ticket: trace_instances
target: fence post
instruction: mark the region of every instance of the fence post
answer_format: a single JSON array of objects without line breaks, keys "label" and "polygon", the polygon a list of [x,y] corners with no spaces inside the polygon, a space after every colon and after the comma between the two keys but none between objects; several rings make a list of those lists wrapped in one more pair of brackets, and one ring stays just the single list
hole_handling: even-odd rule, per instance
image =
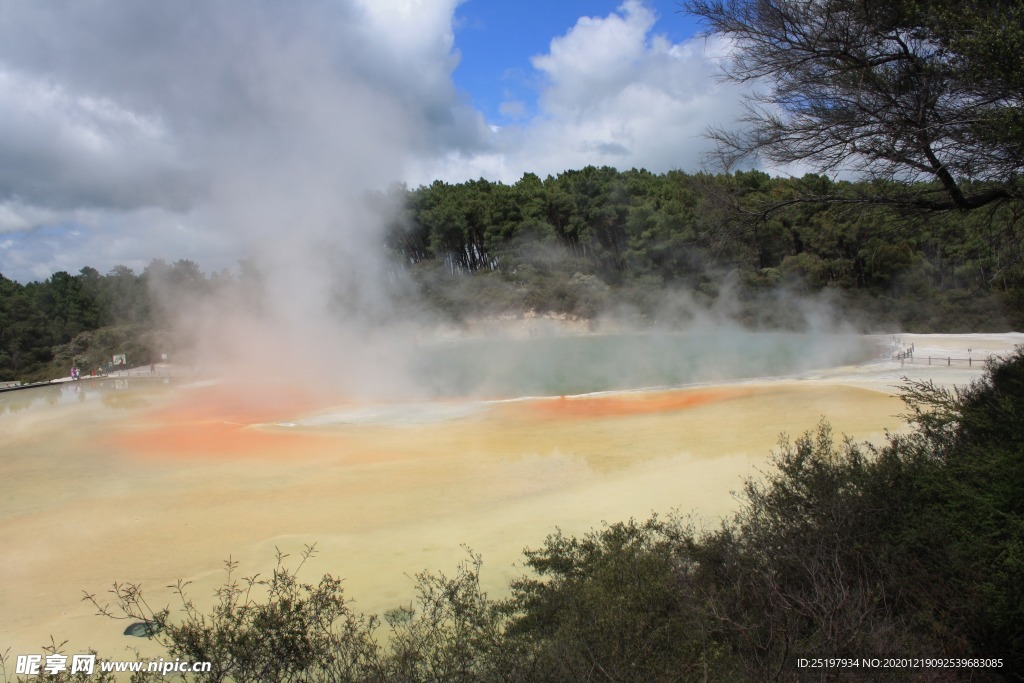
[{"label": "fence post", "polygon": [[947,366],[950,366],[951,364],[951,358],[949,357],[947,357]]}]

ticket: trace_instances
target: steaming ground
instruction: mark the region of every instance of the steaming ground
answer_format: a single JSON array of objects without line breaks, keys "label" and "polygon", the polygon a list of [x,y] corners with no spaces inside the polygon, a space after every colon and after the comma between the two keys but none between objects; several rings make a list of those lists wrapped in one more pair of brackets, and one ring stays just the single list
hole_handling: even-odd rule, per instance
[{"label": "steaming ground", "polygon": [[424,569],[453,570],[464,542],[484,556],[484,582],[498,592],[517,571],[513,565],[525,545],[537,546],[556,525],[573,534],[601,523],[675,508],[711,519],[735,509],[731,493],[763,464],[781,432],[798,435],[826,416],[838,433],[879,441],[886,430],[900,429],[902,406],[893,389],[903,375],[959,385],[981,374],[982,366],[953,360],[1008,352],[1024,335],[1000,335],[901,335],[901,350],[914,345],[914,363],[881,357],[867,363],[811,370],[794,377],[726,382],[688,388],[507,401],[451,400],[366,404],[292,388],[255,397],[225,384],[198,384],[189,390],[140,381],[116,390],[95,391],[87,383],[0,395],[0,476],[4,489],[0,504],[0,612],[5,620],[0,650],[34,654],[53,637],[71,652],[94,647],[107,657],[129,656],[126,645],[156,654],[146,642],[120,635],[127,623],[95,617],[80,592],[103,593],[115,580],[141,583],[153,606],[175,605],[167,585],[179,578],[191,579],[190,596],[204,606],[223,577],[222,563],[230,554],[246,575],[271,569],[275,547],[294,555],[315,541],[321,554],[303,570],[308,581],[328,572],[345,577],[348,593],[364,611],[379,612],[412,599],[411,573]]}]

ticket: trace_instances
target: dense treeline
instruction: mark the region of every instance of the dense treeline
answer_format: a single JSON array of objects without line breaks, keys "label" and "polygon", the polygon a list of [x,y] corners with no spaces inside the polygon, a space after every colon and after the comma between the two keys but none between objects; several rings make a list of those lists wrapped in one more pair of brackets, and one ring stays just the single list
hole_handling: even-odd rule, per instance
[{"label": "dense treeline", "polygon": [[42,282],[21,284],[0,276],[0,379],[48,379],[67,372],[70,365],[99,368],[115,354],[127,354],[133,364],[150,363],[159,351],[155,346],[164,317],[150,286],[155,281],[190,286],[199,291],[209,290],[228,275],[222,273],[208,278],[194,262],[183,260],[170,265],[156,259],[140,274],[125,266],[117,266],[104,276],[92,267],[85,267],[75,276],[61,270]]},{"label": "dense treeline", "polygon": [[[858,198],[879,192],[877,184],[837,182],[812,174],[799,179],[772,178],[758,171],[713,175],[587,167],[542,180],[530,173],[512,186],[481,180],[452,185],[439,182],[407,192],[406,209],[389,233],[388,246],[424,272],[420,281],[443,307],[448,292],[428,275],[438,263],[447,274],[498,274],[488,300],[511,298],[510,286],[526,304],[590,316],[614,299],[631,303],[651,314],[650,290],[685,288],[715,295],[726,272],[736,279],[741,295],[757,301],[757,294],[781,285],[803,292],[827,289],[842,293],[868,311],[889,313],[890,320],[921,331],[953,325],[1018,326],[1024,321],[1020,305],[1024,272],[1019,206],[1004,203],[990,212],[903,214],[888,206],[864,204]],[[832,198],[828,204],[807,201],[808,193]],[[851,200],[845,204],[834,199],[845,193]],[[464,307],[471,296],[453,300]]]},{"label": "dense treeline", "polygon": [[[409,272],[420,295],[406,305],[427,306],[453,317],[538,309],[589,317],[623,304],[651,321],[663,313],[666,292],[686,290],[706,302],[714,301],[725,285],[738,302],[737,314],[747,321],[786,325],[785,306],[774,312],[769,305],[774,292],[828,293],[850,312],[863,314],[865,320],[915,331],[977,331],[1024,327],[1024,242],[1018,205],[1010,202],[985,211],[901,214],[891,207],[861,202],[863,196],[879,194],[878,184],[837,182],[812,174],[799,179],[772,178],[758,170],[715,175],[589,167],[542,179],[530,173],[512,185],[479,180],[456,184],[439,182],[413,189],[397,188],[375,199],[388,221],[385,241],[395,268]],[[0,278],[0,379],[27,379],[60,370],[84,352],[86,363],[116,350],[84,338],[76,347],[64,348],[84,332],[120,325],[120,340],[160,326],[161,314],[150,285],[157,281],[177,292],[205,293],[232,279],[252,277],[251,270],[205,276],[195,262],[154,262],[140,274],[120,265],[105,276],[88,267],[75,276],[60,271],[41,283],[20,284]],[[132,350],[141,363],[155,350],[138,340]],[[832,198],[826,204],[806,200],[813,194]],[[846,194],[850,204],[835,200]]]},{"label": "dense treeline", "polygon": [[[524,556],[530,573],[512,582],[508,598],[491,599],[480,588],[481,559],[473,554],[453,575],[419,574],[416,599],[379,617],[358,613],[337,578],[327,575],[315,584],[303,583],[281,559],[269,580],[240,579],[233,563],[211,614],[199,612],[180,583],[181,608],[152,611],[136,585],[115,585],[113,606],[95,595],[89,598],[109,616],[145,621],[170,658],[213,662],[213,670],[189,681],[513,681],[1020,680],[1024,665],[1024,448],[1024,350],[1020,350],[972,386],[951,393],[927,383],[908,383],[904,388],[911,430],[879,447],[836,440],[825,423],[794,441],[784,439],[766,476],[746,482],[738,513],[715,528],[703,529],[684,517],[614,523],[580,537],[556,533]],[[857,663],[843,668],[799,668],[798,659],[848,658]],[[884,667],[874,661],[920,661]]]}]

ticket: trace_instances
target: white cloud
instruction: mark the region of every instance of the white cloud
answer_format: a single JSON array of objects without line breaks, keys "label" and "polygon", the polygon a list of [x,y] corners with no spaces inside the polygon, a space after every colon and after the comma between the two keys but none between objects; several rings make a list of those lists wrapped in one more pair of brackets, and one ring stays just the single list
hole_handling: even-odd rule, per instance
[{"label": "white cloud", "polygon": [[162,257],[170,260],[189,259],[199,262],[208,271],[236,266],[238,245],[226,233],[211,228],[211,217],[198,212],[170,212],[157,208],[150,208],[119,212],[80,209],[73,212],[37,214],[38,209],[21,207],[29,214],[21,220],[33,222],[34,226],[16,237],[0,241],[0,270],[5,276],[23,280],[41,280],[60,270],[76,273],[86,265],[97,268],[101,272],[107,272],[115,265],[125,265],[140,273],[153,258]]},{"label": "white cloud", "polygon": [[[584,18],[531,61],[536,71],[528,80],[541,83],[535,116],[529,104],[509,97],[500,110],[515,123],[493,126],[457,92],[451,76],[460,56],[454,50],[452,19],[461,0],[309,0],[298,4],[266,0],[184,0],[165,4],[111,0],[101,3],[15,3],[6,8],[0,31],[0,229],[13,243],[0,252],[0,273],[20,278],[57,266],[74,271],[86,264],[104,270],[116,264],[193,258],[206,267],[219,267],[251,249],[282,252],[277,238],[305,231],[316,243],[374,239],[355,225],[349,197],[360,188],[403,179],[413,184],[484,177],[512,182],[528,171],[544,175],[587,165],[642,166],[655,171],[697,168],[707,125],[728,123],[737,113],[737,91],[713,79],[727,46],[711,40],[675,43],[657,33],[654,13],[639,0],[627,0],[609,17]],[[78,224],[86,231],[77,238],[51,227]]]},{"label": "white cloud", "polygon": [[589,106],[600,106],[605,99],[631,84],[644,70],[650,51],[645,39],[656,21],[655,14],[636,0],[627,0],[616,12],[604,18],[582,17],[566,35],[552,39],[549,53],[533,57],[531,61],[534,67],[544,74],[549,84],[541,98],[544,109],[550,113],[566,116],[581,115]]},{"label": "white cloud", "polygon": [[[163,124],[159,119],[126,109],[109,98],[75,90],[59,82],[18,72],[0,64],[0,117],[5,123],[0,140],[0,157],[9,161],[0,164],[0,199],[60,207],[107,204],[125,207],[145,205],[173,205],[182,201],[188,185],[186,171]],[[0,210],[0,231],[15,224],[7,216],[11,208]]]},{"label": "white cloud", "polygon": [[617,11],[603,18],[582,17],[569,32],[552,40],[548,52],[531,59],[544,84],[539,96],[539,115],[516,126],[505,126],[492,137],[489,150],[452,152],[434,164],[424,164],[416,180],[422,182],[435,176],[454,181],[480,176],[512,182],[528,171],[544,175],[593,164],[627,168],[635,166],[661,172],[675,168],[697,170],[703,153],[711,147],[702,134],[710,126],[727,125],[740,115],[739,88],[720,83],[716,77],[729,46],[718,40],[693,39],[678,44],[655,32],[656,15],[639,0],[626,0]]},{"label": "white cloud", "polygon": [[[8,6],[0,30],[0,220],[0,229],[26,245],[20,258],[15,245],[0,253],[0,273],[21,278],[43,266],[87,264],[103,270],[131,256],[130,246],[147,259],[195,257],[196,245],[209,250],[268,251],[282,234],[294,245],[304,233],[310,241],[372,240],[374,235],[354,224],[351,197],[365,187],[382,187],[402,176],[409,155],[429,156],[454,147],[474,149],[489,133],[483,118],[460,98],[450,78],[458,58],[452,51],[451,19],[459,0],[310,0],[298,4],[273,0],[187,0],[171,3],[138,3],[133,0],[111,0],[101,3],[27,3]],[[77,239],[57,227],[75,223],[98,234],[117,224],[117,251],[110,240]],[[219,252],[198,255],[203,266],[226,257]]]}]

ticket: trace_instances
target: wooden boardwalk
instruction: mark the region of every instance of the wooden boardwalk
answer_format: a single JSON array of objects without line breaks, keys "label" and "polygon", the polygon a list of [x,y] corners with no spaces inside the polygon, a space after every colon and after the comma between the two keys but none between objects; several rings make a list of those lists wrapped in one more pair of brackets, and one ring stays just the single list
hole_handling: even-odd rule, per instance
[{"label": "wooden boardwalk", "polygon": [[82,375],[78,380],[72,380],[69,376],[51,380],[25,383],[15,382],[0,382],[0,393],[42,387],[100,380],[129,378],[144,379],[159,379],[189,376],[193,373],[186,369],[157,366],[151,370],[150,365],[146,365],[122,370],[118,370],[103,374],[91,375]]}]

